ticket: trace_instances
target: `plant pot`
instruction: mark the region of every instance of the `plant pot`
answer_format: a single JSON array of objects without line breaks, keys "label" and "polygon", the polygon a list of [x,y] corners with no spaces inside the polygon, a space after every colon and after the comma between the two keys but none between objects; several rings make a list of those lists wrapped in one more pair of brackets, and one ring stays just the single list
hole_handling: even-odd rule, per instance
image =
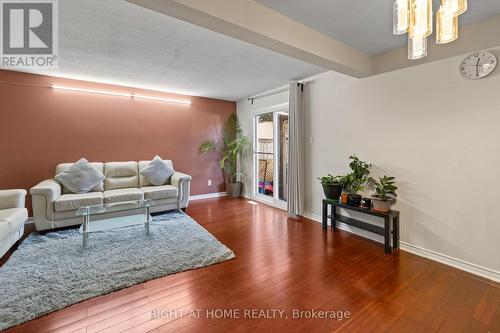
[{"label": "plant pot", "polygon": [[341,195],[342,191],[342,186],[339,184],[329,184],[327,185],[322,185],[325,196],[328,199],[338,201]]},{"label": "plant pot", "polygon": [[238,198],[241,196],[242,182],[237,182],[233,183],[228,183],[226,187],[227,196],[230,198]]},{"label": "plant pot", "polygon": [[355,194],[348,194],[347,206],[348,205],[358,207],[361,205],[362,197],[361,195]]},{"label": "plant pot", "polygon": [[346,193],[342,193],[341,196],[341,200],[342,204],[345,204],[343,205],[347,204],[348,200],[348,194]]},{"label": "plant pot", "polygon": [[390,212],[391,208],[391,207],[395,202],[395,200],[391,198],[392,199],[384,199],[386,200],[376,197],[372,197],[373,209],[374,211],[383,212]]}]

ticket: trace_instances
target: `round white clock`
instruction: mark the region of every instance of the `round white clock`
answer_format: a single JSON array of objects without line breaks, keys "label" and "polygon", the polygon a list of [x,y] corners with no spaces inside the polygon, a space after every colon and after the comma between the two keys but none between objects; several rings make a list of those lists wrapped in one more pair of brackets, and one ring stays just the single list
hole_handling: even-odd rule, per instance
[{"label": "round white clock", "polygon": [[459,69],[461,74],[467,79],[472,80],[479,79],[483,78],[493,72],[497,64],[497,60],[496,56],[492,53],[488,51],[481,51],[472,54],[465,58],[460,65]]}]

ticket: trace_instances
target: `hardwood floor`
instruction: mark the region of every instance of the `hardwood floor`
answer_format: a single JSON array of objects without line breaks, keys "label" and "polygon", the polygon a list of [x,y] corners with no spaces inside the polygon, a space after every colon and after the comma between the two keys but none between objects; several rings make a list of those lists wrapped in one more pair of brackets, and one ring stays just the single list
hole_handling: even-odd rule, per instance
[{"label": "hardwood floor", "polygon": [[[455,269],[402,251],[394,255],[385,255],[381,245],[342,231],[322,231],[321,224],[304,219],[291,219],[282,211],[262,204],[252,205],[246,200],[213,199],[193,202],[186,212],[235,252],[237,258],[219,264],[154,280],[77,304],[8,330],[8,332],[207,332],[467,332],[500,332],[500,285]],[[243,318],[245,309],[284,310],[288,318],[260,319]],[[294,309],[334,311],[337,318],[292,318]],[[218,319],[207,318],[216,309],[225,309],[235,317],[238,308],[241,319],[232,318]],[[153,319],[151,311],[163,308],[162,316]],[[192,317],[196,309],[201,309],[199,318]],[[346,316],[349,311],[349,318],[339,319],[340,314]]]}]

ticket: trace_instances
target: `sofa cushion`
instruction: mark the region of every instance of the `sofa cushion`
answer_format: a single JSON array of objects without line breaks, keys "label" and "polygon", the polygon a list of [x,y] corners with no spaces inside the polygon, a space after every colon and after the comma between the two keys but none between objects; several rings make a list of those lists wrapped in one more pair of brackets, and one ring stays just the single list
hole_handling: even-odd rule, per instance
[{"label": "sofa cushion", "polygon": [[104,168],[104,173],[106,177],[105,182],[105,191],[109,190],[125,188],[138,188],[138,164],[134,160],[129,162],[111,162],[105,163]]},{"label": "sofa cushion", "polygon": [[178,194],[178,190],[176,187],[169,185],[165,185],[161,186],[155,186],[141,187],[140,189],[144,194],[144,198],[153,200],[154,199],[161,199],[176,198]]},{"label": "sofa cushion", "polygon": [[28,213],[26,208],[12,208],[10,209],[0,210],[0,239],[5,238],[19,230],[19,229],[28,219]]},{"label": "sofa cushion", "polygon": [[118,189],[106,191],[103,194],[104,199],[104,203],[111,203],[129,201],[144,200],[144,193],[140,190],[136,188],[128,188],[126,189]]},{"label": "sofa cushion", "polygon": [[159,156],[155,156],[155,158],[145,167],[140,170],[140,175],[144,177],[148,181],[152,184],[158,186],[166,184],[170,179],[170,178],[175,172],[171,164],[166,161],[163,161]]},{"label": "sofa cushion", "polygon": [[[62,163],[56,166],[55,176],[63,172],[68,170],[75,163]],[[100,162],[90,162],[89,164],[95,169],[101,173],[102,174],[104,174],[104,164]],[[104,180],[97,185],[88,192],[100,192],[104,191]],[[73,193],[63,185],[62,188],[62,194],[66,194]]]},{"label": "sofa cushion", "polygon": [[[149,166],[149,164],[153,161],[140,161],[138,162],[139,176],[139,187],[153,186],[155,184],[153,184],[144,177],[141,173],[142,170]],[[174,170],[172,161],[170,160],[161,160],[164,162],[173,170]],[[170,178],[163,184],[170,185]]]},{"label": "sofa cushion", "polygon": [[69,169],[60,173],[55,176],[55,180],[59,182],[67,189],[72,193],[77,193],[79,194],[88,192],[100,184],[101,184],[104,179],[104,175],[93,167],[90,164],[86,159],[82,158],[77,162],[72,165]]},{"label": "sofa cushion", "polygon": [[81,207],[95,205],[103,204],[103,194],[100,192],[89,192],[91,193],[79,194],[65,194],[60,196],[55,202],[55,211],[59,212],[75,210]]},{"label": "sofa cushion", "polygon": [[9,224],[4,222],[0,222],[0,242],[5,239],[9,237],[10,236],[9,229]]}]

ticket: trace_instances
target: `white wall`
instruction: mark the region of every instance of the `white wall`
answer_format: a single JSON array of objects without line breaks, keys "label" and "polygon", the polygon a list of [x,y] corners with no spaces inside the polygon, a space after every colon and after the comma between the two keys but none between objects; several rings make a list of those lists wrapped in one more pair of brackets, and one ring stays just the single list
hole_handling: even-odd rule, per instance
[{"label": "white wall", "polygon": [[[401,211],[401,239],[407,249],[444,261],[495,279],[500,279],[500,219],[495,209],[500,198],[498,194],[500,162],[500,68],[484,80],[468,81],[459,76],[458,67],[463,57],[460,56],[363,79],[355,79],[332,71],[313,77],[307,92],[308,114],[306,124],[306,166],[305,209],[312,217],[321,215],[320,205],[323,193],[315,177],[328,173],[344,173],[347,169],[347,157],[353,153],[375,165],[373,172],[376,176],[387,174],[397,177],[399,188],[399,198],[395,208]],[[238,112],[248,134],[253,128],[247,124],[252,109],[247,101],[239,101]],[[500,57],[500,48],[493,51]]]}]

